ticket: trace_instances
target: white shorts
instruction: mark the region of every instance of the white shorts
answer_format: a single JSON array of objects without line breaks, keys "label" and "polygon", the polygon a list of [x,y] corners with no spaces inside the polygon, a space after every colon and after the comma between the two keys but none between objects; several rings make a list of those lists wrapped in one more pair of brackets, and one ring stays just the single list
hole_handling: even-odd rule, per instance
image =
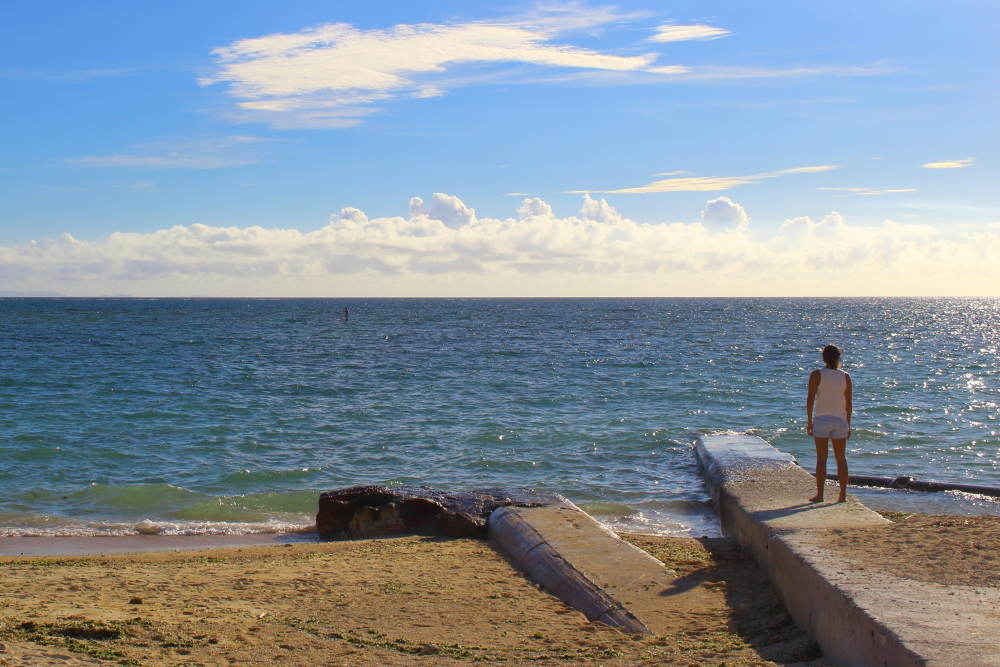
[{"label": "white shorts", "polygon": [[849,438],[850,428],[847,422],[844,418],[833,415],[822,415],[814,418],[813,423],[813,433],[814,437],[822,438],[845,439]]}]

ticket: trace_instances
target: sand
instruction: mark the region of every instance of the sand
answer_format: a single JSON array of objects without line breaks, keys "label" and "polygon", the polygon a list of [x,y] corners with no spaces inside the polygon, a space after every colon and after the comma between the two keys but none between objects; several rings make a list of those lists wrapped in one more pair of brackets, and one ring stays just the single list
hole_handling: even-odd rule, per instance
[{"label": "sand", "polygon": [[629,636],[588,620],[528,581],[483,541],[411,537],[331,543],[293,543],[289,546],[256,546],[209,551],[88,557],[0,557],[0,665],[256,665],[274,662],[286,665],[455,665],[476,662],[507,665],[572,664],[630,667],[637,665],[775,665],[816,658],[815,646],[791,622],[759,571],[730,540],[640,537],[630,539],[663,560],[681,575],[663,602],[676,610],[676,625],[663,637]]},{"label": "sand", "polygon": [[840,551],[843,558],[861,568],[879,570],[904,578],[940,584],[982,587],[1000,587],[1000,516],[937,516],[891,512],[880,512],[894,523],[876,527],[832,530],[825,543]]}]

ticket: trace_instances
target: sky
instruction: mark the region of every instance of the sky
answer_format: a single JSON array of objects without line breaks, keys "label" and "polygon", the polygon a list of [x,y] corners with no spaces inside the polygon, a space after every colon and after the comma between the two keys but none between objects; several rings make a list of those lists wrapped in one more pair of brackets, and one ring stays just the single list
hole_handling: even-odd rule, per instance
[{"label": "sky", "polygon": [[47,292],[76,296],[793,296],[1000,295],[1000,56],[1000,4],[991,1],[771,2],[356,2],[298,0],[36,1],[0,4],[0,293]]}]

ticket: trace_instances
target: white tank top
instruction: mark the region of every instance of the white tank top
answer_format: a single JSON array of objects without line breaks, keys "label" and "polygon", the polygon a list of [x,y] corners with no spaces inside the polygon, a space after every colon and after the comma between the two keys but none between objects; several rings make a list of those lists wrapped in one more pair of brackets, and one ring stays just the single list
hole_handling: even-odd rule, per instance
[{"label": "white tank top", "polygon": [[843,371],[838,369],[822,368],[820,372],[820,382],[814,407],[814,416],[837,416],[846,420],[847,415],[845,394],[847,383],[847,374]]}]

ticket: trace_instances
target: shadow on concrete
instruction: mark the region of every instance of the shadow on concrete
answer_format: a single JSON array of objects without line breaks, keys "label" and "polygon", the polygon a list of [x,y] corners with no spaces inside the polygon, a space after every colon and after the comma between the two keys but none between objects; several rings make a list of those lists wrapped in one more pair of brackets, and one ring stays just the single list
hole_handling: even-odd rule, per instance
[{"label": "shadow on concrete", "polygon": [[756,520],[762,522],[774,519],[790,516],[804,512],[825,507],[825,503],[818,503],[804,502],[804,503],[787,507],[770,510],[762,510],[754,512],[750,515]]}]

